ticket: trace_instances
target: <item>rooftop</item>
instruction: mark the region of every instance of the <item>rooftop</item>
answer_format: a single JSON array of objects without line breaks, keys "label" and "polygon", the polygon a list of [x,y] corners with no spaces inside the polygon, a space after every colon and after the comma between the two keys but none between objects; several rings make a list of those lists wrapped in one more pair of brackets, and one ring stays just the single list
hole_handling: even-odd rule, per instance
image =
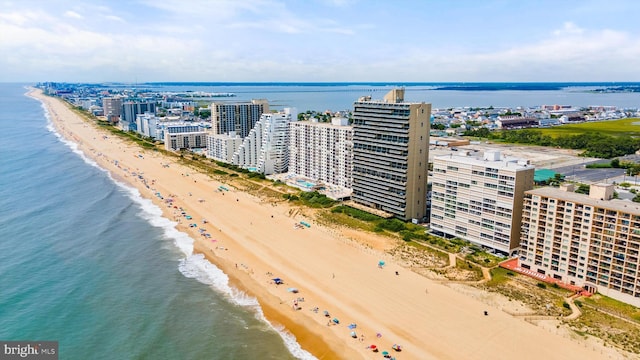
[{"label": "rooftop", "polygon": [[640,203],[636,203],[626,200],[613,199],[607,200],[594,199],[585,194],[581,194],[552,187],[544,187],[527,191],[528,194],[536,195],[559,199],[587,205],[615,210],[636,215],[640,215]]}]

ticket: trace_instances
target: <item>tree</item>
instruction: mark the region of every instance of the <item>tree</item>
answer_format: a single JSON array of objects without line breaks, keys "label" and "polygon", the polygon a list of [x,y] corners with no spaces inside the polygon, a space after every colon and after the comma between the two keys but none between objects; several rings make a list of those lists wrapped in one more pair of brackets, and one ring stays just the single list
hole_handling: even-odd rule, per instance
[{"label": "tree", "polygon": [[612,158],[610,165],[611,163],[611,167],[616,168],[620,168],[620,162],[619,158],[614,158],[613,160]]},{"label": "tree", "polygon": [[579,184],[578,188],[575,191],[575,193],[584,194],[589,194],[590,188],[590,186],[585,184]]}]

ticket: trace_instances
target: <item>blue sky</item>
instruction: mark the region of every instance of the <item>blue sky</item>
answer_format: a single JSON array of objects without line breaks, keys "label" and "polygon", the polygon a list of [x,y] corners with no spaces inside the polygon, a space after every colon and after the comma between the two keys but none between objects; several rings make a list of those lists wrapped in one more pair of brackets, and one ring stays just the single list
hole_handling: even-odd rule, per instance
[{"label": "blue sky", "polygon": [[415,0],[144,0],[122,1],[80,0],[0,0],[0,81],[136,82],[153,81],[388,81],[393,82],[498,81],[640,81],[640,1],[540,0]]}]

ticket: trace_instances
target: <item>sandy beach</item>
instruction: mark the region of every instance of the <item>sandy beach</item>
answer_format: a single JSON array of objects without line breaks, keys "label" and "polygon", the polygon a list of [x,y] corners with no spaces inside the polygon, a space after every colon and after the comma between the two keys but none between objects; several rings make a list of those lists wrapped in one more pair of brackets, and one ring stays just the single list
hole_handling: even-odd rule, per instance
[{"label": "sandy beach", "polygon": [[[380,359],[384,350],[399,359],[593,359],[602,357],[602,353],[582,343],[552,333],[446,286],[403,268],[384,252],[359,244],[355,237],[321,225],[299,215],[292,215],[287,204],[267,202],[212,179],[157,153],[126,142],[87,122],[70,110],[62,101],[42,95],[41,90],[31,90],[30,95],[43,101],[57,131],[64,137],[78,144],[80,149],[115,178],[137,188],[141,194],[159,206],[167,218],[176,221],[179,230],[190,234],[195,241],[193,251],[201,253],[228,275],[232,286],[258,299],[266,318],[273,324],[282,326],[292,333],[303,348],[320,359]],[[310,228],[293,227],[301,221],[309,222]],[[402,344],[402,352],[392,351],[392,344]],[[374,343],[380,351],[375,353],[367,347]],[[272,278],[280,277],[285,284],[275,284]],[[385,260],[385,266],[378,267],[379,260]],[[289,292],[288,288],[297,288],[298,293]],[[219,191],[221,184],[229,190]],[[347,326],[357,324],[353,330]]]}]

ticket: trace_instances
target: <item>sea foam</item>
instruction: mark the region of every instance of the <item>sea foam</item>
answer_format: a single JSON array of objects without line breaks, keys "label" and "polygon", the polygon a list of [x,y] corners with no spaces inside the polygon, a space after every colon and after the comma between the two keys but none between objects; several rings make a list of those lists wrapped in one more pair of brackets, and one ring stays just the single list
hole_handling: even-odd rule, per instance
[{"label": "sea foam", "polygon": [[203,254],[193,254],[193,247],[194,240],[187,234],[176,229],[177,223],[164,217],[161,209],[150,200],[143,197],[137,189],[115,179],[108,170],[101,167],[93,160],[85,155],[76,143],[65,138],[54,127],[47,107],[41,102],[47,122],[47,129],[76,154],[80,156],[87,164],[93,166],[106,173],[109,179],[124,191],[132,201],[140,207],[141,211],[140,216],[153,226],[162,229],[166,238],[172,240],[174,245],[185,256],[179,261],[178,269],[186,278],[193,278],[202,283],[208,285],[216,291],[224,295],[232,303],[249,309],[254,312],[256,318],[262,321],[279,334],[291,354],[295,357],[302,360],[313,360],[317,358],[307,351],[301,348],[294,335],[281,326],[276,327],[266,319],[257,299],[229,285],[229,278],[224,272],[206,259]]}]

